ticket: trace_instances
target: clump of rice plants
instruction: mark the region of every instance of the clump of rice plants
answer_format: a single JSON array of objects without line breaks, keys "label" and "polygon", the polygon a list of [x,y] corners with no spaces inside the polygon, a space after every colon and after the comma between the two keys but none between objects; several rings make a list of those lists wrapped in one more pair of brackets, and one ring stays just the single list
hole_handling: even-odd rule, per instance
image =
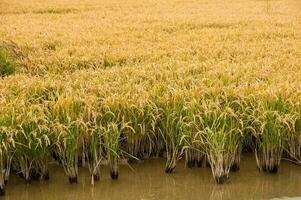
[{"label": "clump of rice plants", "polygon": [[102,127],[102,133],[106,155],[106,158],[109,164],[110,171],[110,175],[113,180],[118,179],[119,173],[118,166],[118,162],[120,158],[120,148],[121,132],[122,126],[121,122],[117,123],[112,122],[108,122],[105,126]]},{"label": "clump of rice plants", "polygon": [[50,177],[49,172],[49,162],[51,158],[51,152],[53,149],[52,139],[52,135],[48,134],[50,132],[48,128],[46,127],[41,131],[37,132],[35,148],[37,153],[34,155],[35,160],[34,164],[37,166],[35,167],[39,177],[42,180],[49,180]]},{"label": "clump of rice plants", "polygon": [[201,113],[203,120],[202,124],[203,128],[199,133],[201,137],[201,142],[205,144],[205,149],[206,155],[210,164],[214,179],[216,183],[221,184],[227,181],[229,177],[229,173],[230,169],[234,162],[236,154],[239,149],[240,144],[242,136],[241,130],[241,126],[242,122],[232,108],[228,102],[221,104],[221,102],[208,101],[203,104],[202,113]]},{"label": "clump of rice plants", "polygon": [[148,104],[141,108],[133,105],[124,108],[124,113],[125,121],[129,123],[129,127],[123,131],[123,136],[125,139],[124,143],[126,152],[130,154],[129,161],[133,161],[137,159],[143,159],[151,156],[153,152],[154,144],[153,139],[157,137],[154,133],[154,125],[156,122],[156,117],[152,111],[152,107]]},{"label": "clump of rice plants", "polygon": [[32,179],[35,179],[39,177],[43,179],[49,179],[48,164],[50,153],[50,145],[49,130],[47,126],[46,115],[45,115],[43,106],[33,105],[20,111],[20,116],[19,120],[17,120],[13,137],[16,147],[16,151],[14,157],[14,161],[17,165],[23,178],[28,182]]},{"label": "clump of rice plants", "polygon": [[299,102],[292,106],[295,113],[295,118],[293,122],[293,127],[286,135],[286,143],[284,149],[290,161],[295,162],[293,163],[301,164],[301,107]]},{"label": "clump of rice plants", "polygon": [[254,133],[256,140],[255,154],[256,158],[257,166],[260,171],[275,173],[277,172],[279,167],[287,135],[293,129],[294,115],[292,114],[286,114],[287,110],[286,103],[281,99],[277,99],[265,102],[267,103],[259,106],[254,116],[253,126],[254,128]]},{"label": "clump of rice plants", "polygon": [[54,142],[55,144],[55,151],[57,154],[68,177],[70,183],[77,183],[78,171],[78,157],[79,152],[80,144],[82,144],[82,139],[84,132],[85,125],[83,121],[83,102],[78,99],[74,97],[70,96],[68,97],[61,97],[51,108],[49,117],[51,121],[51,127],[52,131],[55,136]]},{"label": "clump of rice plants", "polygon": [[[1,169],[0,174],[0,196],[6,195],[5,194],[5,174],[6,166],[5,162],[6,160],[5,153],[6,147],[2,147],[1,145],[0,152],[0,171]],[[1,138],[1,142],[3,142],[3,138]]]},{"label": "clump of rice plants", "polygon": [[15,106],[11,106],[1,107],[0,105],[0,150],[1,155],[0,160],[1,158],[0,174],[1,178],[0,183],[0,189],[1,189],[0,193],[1,195],[5,195],[5,190],[4,186],[8,184],[10,172],[11,172],[12,164],[12,160],[16,150],[16,146],[14,138],[15,132],[16,131],[14,127],[15,121],[15,112],[12,112],[11,108]]},{"label": "clump of rice plants", "polygon": [[144,158],[143,151],[141,148],[141,144],[144,139],[143,138],[145,132],[145,128],[142,120],[143,120],[143,110],[139,110],[138,108],[133,106],[127,109],[125,109],[125,116],[129,122],[130,120],[132,129],[128,129],[124,131],[125,143],[126,148],[128,153],[140,159]]},{"label": "clump of rice plants", "polygon": [[167,173],[172,173],[176,166],[177,161],[179,160],[182,153],[182,140],[183,136],[187,130],[187,126],[185,112],[184,101],[178,96],[174,96],[167,104],[163,104],[159,106],[159,113],[160,113],[158,125],[158,130],[165,143],[167,162],[166,160],[165,171]]},{"label": "clump of rice plants", "polygon": [[[69,103],[64,103],[66,107],[69,107],[66,112],[70,112],[66,118],[72,122],[70,127],[65,126],[70,132],[68,133],[69,137],[69,143],[67,148],[70,160],[73,164],[72,163],[73,167],[66,169],[73,174],[78,171],[78,167],[86,167],[86,163],[92,176],[92,183],[93,185],[95,180],[99,180],[100,177],[98,167],[99,169],[99,163],[101,158],[99,145],[100,145],[99,131],[97,130],[96,123],[96,113],[97,109],[92,108],[92,106],[98,107],[94,105],[95,99],[89,96],[85,96],[85,98],[81,98],[74,96],[66,97],[65,96],[65,100]],[[53,153],[54,158],[60,162],[62,162],[59,153],[55,150]],[[69,183],[77,183],[77,178],[69,176]],[[69,101],[70,98],[74,99],[75,104],[71,105],[73,100]],[[67,124],[63,119],[60,123]],[[62,138],[66,137],[63,134]],[[74,111],[77,113],[72,113]],[[73,168],[73,170],[70,169]]]},{"label": "clump of rice plants", "polygon": [[5,124],[1,124],[0,135],[0,196],[6,195],[5,194],[5,185],[7,185],[10,172],[12,157],[13,153],[14,141],[12,137],[13,133],[11,132],[14,130],[4,127],[1,126]]},{"label": "clump of rice plants", "polygon": [[10,75],[14,73],[16,69],[16,65],[13,60],[12,58],[6,50],[0,47],[0,77],[2,77]]},{"label": "clump of rice plants", "polygon": [[100,180],[100,163],[104,158],[103,140],[100,128],[97,125],[97,115],[93,110],[92,108],[88,107],[87,107],[85,112],[86,112],[85,122],[86,126],[86,133],[83,140],[84,140],[83,150],[85,155],[84,157],[87,161],[89,170],[91,175],[91,184],[94,185],[94,182]]},{"label": "clump of rice plants", "polygon": [[203,145],[204,144],[200,143],[199,136],[198,131],[199,133],[199,127],[202,123],[202,119],[199,114],[200,110],[200,102],[194,100],[186,104],[187,108],[187,120],[186,126],[187,130],[182,137],[183,147],[185,154],[185,165],[189,168],[196,167],[194,166],[201,167],[203,163],[205,159],[205,155],[203,149]]},{"label": "clump of rice plants", "polygon": [[160,109],[158,105],[157,107],[156,101],[148,101],[146,111],[148,118],[148,120],[144,122],[146,123],[145,128],[147,133],[144,142],[144,155],[146,154],[147,156],[159,158],[157,157],[162,157],[166,156],[164,155],[166,151],[166,143],[163,138],[160,129],[160,119],[161,115],[160,114]]},{"label": "clump of rice plants", "polygon": [[105,157],[108,162],[110,170],[110,175],[113,180],[118,179],[119,173],[119,161],[123,156],[124,154],[128,154],[122,148],[122,143],[124,142],[124,138],[122,134],[125,129],[132,128],[124,120],[124,118],[118,106],[113,106],[109,103],[101,109],[101,114],[102,115],[98,116],[97,124],[101,132],[101,136],[103,141],[104,153]]},{"label": "clump of rice plants", "polygon": [[92,130],[91,131],[86,138],[88,138],[85,141],[85,148],[86,158],[88,162],[88,165],[91,176],[91,183],[93,186],[94,182],[95,181],[99,181],[100,179],[100,163],[102,160],[104,155],[103,154],[102,138],[100,134],[101,133],[100,130],[96,129]]},{"label": "clump of rice plants", "polygon": [[266,111],[263,115],[258,118],[258,122],[261,122],[260,128],[257,132],[256,139],[257,139],[255,151],[257,165],[260,171],[274,172],[275,174],[278,170],[280,163],[282,152],[283,150],[284,136],[282,132],[283,130],[283,123],[281,117],[277,112],[270,111]]},{"label": "clump of rice plants", "polygon": [[[236,97],[230,96],[232,97],[226,97],[227,101],[227,102],[231,102],[230,105],[231,109],[233,109],[236,114],[236,117],[239,118],[239,126],[242,136],[240,141],[239,142],[238,147],[235,153],[233,163],[230,169],[233,172],[240,170],[240,164],[242,151],[244,147],[253,149],[252,148],[252,141],[249,141],[251,137],[250,129],[250,125],[248,120],[249,116],[252,112],[253,108],[253,100],[252,98],[248,99],[246,98]],[[250,144],[247,143],[250,142]]]}]

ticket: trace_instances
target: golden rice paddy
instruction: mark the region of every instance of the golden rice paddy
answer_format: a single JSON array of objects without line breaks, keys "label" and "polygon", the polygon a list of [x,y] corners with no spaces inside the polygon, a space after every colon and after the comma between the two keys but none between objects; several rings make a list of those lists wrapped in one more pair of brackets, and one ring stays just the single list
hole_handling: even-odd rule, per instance
[{"label": "golden rice paddy", "polygon": [[166,157],[165,172],[170,173],[174,170],[179,159],[184,158],[188,167],[199,166],[206,162],[211,167],[214,180],[218,183],[227,182],[230,170],[239,170],[240,155],[243,150],[254,152],[259,171],[277,172],[281,159],[285,158],[301,164],[301,2],[297,0],[159,0],[49,0],[41,1],[1,0],[0,5],[0,133],[0,186],[2,194],[10,173],[19,173],[28,181],[37,178],[49,179],[48,163],[55,159],[62,165],[71,183],[77,182],[78,165],[87,165],[91,174],[92,184],[100,178],[99,169],[104,161],[109,166],[112,179],[118,179],[118,163],[123,159],[133,162],[138,159],[160,156]]}]

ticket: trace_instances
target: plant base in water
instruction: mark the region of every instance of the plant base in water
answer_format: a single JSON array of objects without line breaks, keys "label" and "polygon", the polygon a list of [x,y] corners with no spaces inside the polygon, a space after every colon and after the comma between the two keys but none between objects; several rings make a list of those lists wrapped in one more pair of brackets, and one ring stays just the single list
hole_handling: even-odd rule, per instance
[{"label": "plant base in water", "polygon": [[277,173],[278,171],[279,166],[271,166],[273,167],[269,166],[268,168],[265,166],[263,166],[262,169],[262,171],[270,173]]},{"label": "plant base in water", "polygon": [[4,185],[6,186],[8,184],[8,180],[4,180]]},{"label": "plant base in water", "polygon": [[40,173],[33,169],[32,171],[31,169],[29,175],[31,180],[38,180],[40,177]]},{"label": "plant base in water", "polygon": [[100,180],[100,176],[96,174],[94,174],[93,177],[94,181],[99,181]]},{"label": "plant base in water", "polygon": [[268,150],[264,149],[261,151],[255,150],[255,154],[256,158],[257,166],[260,172],[261,171],[262,171],[270,173],[277,173],[280,165],[281,156],[283,151],[282,150],[280,147],[279,149],[273,150]]},{"label": "plant base in water", "polygon": [[0,196],[4,196],[5,194],[5,189],[4,188],[0,188]]},{"label": "plant base in water", "polygon": [[230,169],[232,172],[235,172],[240,170],[240,167],[238,163],[233,163],[233,164]]},{"label": "plant base in water", "polygon": [[228,176],[226,175],[220,175],[222,176],[214,177],[214,178],[217,184],[223,184],[228,180]]},{"label": "plant base in water", "polygon": [[19,173],[19,177],[25,180],[26,183],[30,183],[31,182],[30,175],[29,177],[25,177],[23,173]]},{"label": "plant base in water", "polygon": [[168,155],[165,167],[165,173],[172,173],[176,167],[176,162],[178,159],[178,157],[176,156],[169,157]]},{"label": "plant base in water", "polygon": [[50,179],[49,172],[46,172],[46,173],[42,175],[42,179],[47,181],[48,180]]},{"label": "plant base in water", "polygon": [[54,152],[53,151],[52,156],[53,160],[59,162],[57,163],[62,164],[61,160],[58,154]]},{"label": "plant base in water", "polygon": [[189,168],[198,167],[202,167],[203,163],[202,159],[201,161],[193,160],[192,161],[188,161],[187,163],[187,167]]},{"label": "plant base in water", "polygon": [[189,168],[193,168],[195,163],[193,162],[195,161],[188,161],[187,164],[188,169]]},{"label": "plant base in water", "polygon": [[78,182],[77,177],[69,177],[69,182],[70,184],[77,183]]},{"label": "plant base in water", "polygon": [[165,173],[172,173],[174,171],[175,167],[168,167],[165,169]]},{"label": "plant base in water", "polygon": [[176,162],[175,159],[173,159],[169,162],[167,163],[170,163],[166,166],[165,171],[165,173],[172,173],[174,170],[176,166]]},{"label": "plant base in water", "polygon": [[110,173],[111,179],[116,180],[118,179],[118,171],[110,171]]},{"label": "plant base in water", "polygon": [[110,173],[111,179],[116,180],[118,179],[118,159],[116,158],[114,158],[110,160]]},{"label": "plant base in water", "polygon": [[204,158],[204,157],[198,150],[194,149],[187,149],[185,153],[186,166],[189,168],[196,167],[202,167],[203,162]]},{"label": "plant base in water", "polygon": [[231,167],[230,168],[231,171],[234,172],[239,171],[240,169],[240,163],[242,148],[240,144],[235,153],[234,161]]},{"label": "plant base in water", "polygon": [[211,168],[211,166],[208,160],[206,160],[206,166],[207,168]]}]

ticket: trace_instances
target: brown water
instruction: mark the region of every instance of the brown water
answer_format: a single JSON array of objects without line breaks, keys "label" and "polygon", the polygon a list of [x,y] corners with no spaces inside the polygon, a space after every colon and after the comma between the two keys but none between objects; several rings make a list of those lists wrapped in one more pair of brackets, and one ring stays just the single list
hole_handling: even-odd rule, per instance
[{"label": "brown water", "polygon": [[116,181],[111,180],[107,169],[103,169],[101,182],[96,182],[95,187],[91,186],[88,170],[84,168],[80,168],[79,184],[70,185],[61,167],[52,165],[50,173],[50,180],[46,182],[35,181],[30,184],[26,184],[22,179],[15,175],[12,175],[7,189],[7,195],[2,199],[9,200],[53,200],[57,199],[70,200],[90,199],[113,200],[172,200],[179,199],[183,200],[206,199],[264,199],[297,197],[301,195],[301,167],[290,163],[286,161],[282,161],[278,174],[271,174],[259,173],[256,168],[254,156],[249,154],[242,157],[241,170],[230,174],[230,180],[228,184],[220,185],[216,185],[213,181],[210,169],[205,167],[201,168],[185,169],[183,162],[180,162],[174,174],[165,174],[163,169],[164,163],[164,159],[153,159],[132,165],[134,172],[127,166],[121,166],[119,179]]}]

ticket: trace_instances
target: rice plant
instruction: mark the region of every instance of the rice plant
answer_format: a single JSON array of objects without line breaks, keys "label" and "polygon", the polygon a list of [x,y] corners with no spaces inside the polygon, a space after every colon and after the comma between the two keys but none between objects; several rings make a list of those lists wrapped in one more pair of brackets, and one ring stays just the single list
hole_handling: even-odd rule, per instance
[{"label": "rice plant", "polygon": [[5,193],[5,185],[7,185],[9,180],[10,172],[11,174],[12,161],[14,154],[16,151],[16,146],[14,138],[15,132],[16,131],[14,127],[15,123],[15,117],[16,113],[14,112],[10,112],[13,110],[9,110],[13,107],[8,106],[6,107],[1,107],[0,112],[0,157],[1,155],[0,160],[1,164],[0,173],[1,178],[0,181],[0,195],[4,195]]},{"label": "rice plant", "polygon": [[143,159],[151,156],[153,152],[154,146],[154,142],[153,140],[157,137],[154,133],[155,126],[156,120],[156,116],[155,116],[150,105],[146,104],[144,107],[140,108],[136,106],[132,105],[125,108],[123,108],[124,115],[124,119],[128,124],[130,128],[126,128],[123,132],[123,136],[125,139],[124,143],[126,151],[131,155],[129,158],[130,161],[133,161],[137,159]]},{"label": "rice plant", "polygon": [[118,179],[119,173],[118,167],[120,159],[124,157],[125,154],[128,155],[121,147],[124,140],[122,136],[123,131],[128,128],[132,128],[124,121],[124,117],[121,114],[120,110],[118,110],[118,107],[114,108],[110,108],[109,106],[105,106],[102,110],[101,114],[98,118],[97,124],[101,132],[101,136],[103,140],[104,154],[108,162],[110,170],[110,175],[113,180]]},{"label": "rice plant", "polygon": [[163,104],[159,105],[159,113],[160,113],[158,125],[158,130],[161,136],[165,143],[167,162],[166,160],[165,171],[167,173],[172,173],[176,166],[177,161],[179,160],[183,152],[182,149],[183,145],[182,140],[183,135],[187,132],[187,123],[185,113],[185,109],[184,102],[177,96],[171,99],[167,104]]},{"label": "rice plant", "polygon": [[51,128],[55,137],[54,142],[55,146],[55,150],[58,155],[71,184],[73,183],[77,183],[78,171],[78,160],[80,144],[82,144],[83,135],[85,126],[83,122],[82,114],[82,110],[83,104],[80,100],[76,100],[72,96],[59,99],[53,106],[50,111]]},{"label": "rice plant", "polygon": [[202,124],[203,128],[199,133],[201,136],[201,142],[205,144],[205,149],[206,155],[210,164],[214,179],[219,185],[227,181],[229,177],[229,171],[235,160],[235,157],[239,148],[242,136],[241,127],[242,122],[232,108],[230,107],[229,103],[224,103],[226,104],[222,106],[220,102],[212,102],[208,101],[203,105],[203,109],[202,116],[203,120]]},{"label": "rice plant", "polygon": [[90,111],[91,112],[87,112],[88,116],[86,124],[87,128],[86,129],[87,133],[85,134],[84,141],[83,149],[85,156],[84,156],[87,161],[89,169],[91,176],[91,184],[94,185],[94,182],[100,180],[100,164],[101,162],[104,158],[104,148],[102,134],[101,130],[98,128],[96,124],[97,117],[95,113],[89,109]]},{"label": "rice plant", "polygon": [[186,116],[187,114],[186,125],[187,130],[184,134],[183,132],[182,140],[183,148],[185,155],[185,165],[189,168],[196,167],[194,166],[201,167],[203,163],[204,160],[205,162],[204,144],[199,142],[201,141],[200,140],[198,132],[203,119],[201,118],[199,114],[201,109],[200,104],[201,102],[195,99],[190,102],[186,102],[187,109]]},{"label": "rice plant", "polygon": [[255,153],[257,165],[260,171],[264,171],[273,173],[277,172],[279,167],[287,135],[289,131],[293,130],[294,117],[293,113],[287,114],[286,115],[287,109],[285,102],[281,99],[271,100],[263,105],[258,105],[260,106],[257,110],[255,115],[253,116],[254,118],[253,124],[256,141]]},{"label": "rice plant", "polygon": [[295,117],[291,119],[291,126],[292,124],[291,130],[287,132],[286,137],[286,142],[284,146],[285,153],[286,153],[290,161],[295,162],[293,163],[301,164],[301,112],[300,105],[301,104],[297,103],[293,105],[292,106],[292,112],[290,113],[294,113],[295,111]]},{"label": "rice plant", "polygon": [[5,194],[5,185],[7,185],[9,176],[10,174],[10,170],[13,153],[14,143],[14,141],[12,137],[12,131],[14,130],[7,128],[4,127],[0,129],[0,171],[0,196],[6,195]]},{"label": "rice plant", "polygon": [[24,179],[28,182],[36,177],[48,177],[48,162],[50,150],[49,148],[50,146],[49,131],[44,111],[44,107],[39,105],[32,105],[27,108],[23,108],[19,111],[19,115],[14,127],[13,138],[16,150],[14,154],[14,160],[18,167],[20,173]]}]

